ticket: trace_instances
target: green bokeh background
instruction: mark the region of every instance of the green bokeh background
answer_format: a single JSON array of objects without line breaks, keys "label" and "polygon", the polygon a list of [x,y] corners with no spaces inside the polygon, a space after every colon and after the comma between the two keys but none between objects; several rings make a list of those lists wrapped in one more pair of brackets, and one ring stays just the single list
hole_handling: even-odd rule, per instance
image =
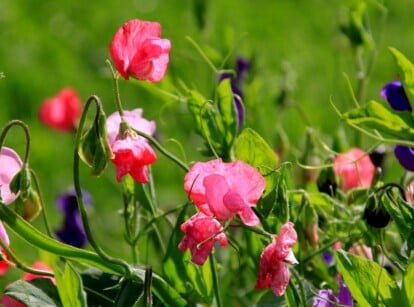
[{"label": "green bokeh background", "polygon": [[[292,149],[285,158],[293,160],[303,146],[306,124],[298,108],[276,108],[276,97],[280,94],[282,74],[287,71],[292,78],[290,99],[299,105],[311,125],[326,139],[335,135],[341,126],[338,117],[329,104],[330,97],[341,110],[350,110],[352,104],[343,74],[348,74],[354,87],[356,83],[356,69],[354,53],[347,39],[339,30],[340,22],[350,2],[335,0],[225,0],[187,0],[55,1],[1,0],[0,5],[0,70],[6,77],[0,80],[0,126],[12,119],[22,119],[30,126],[32,139],[31,166],[38,174],[53,228],[58,228],[61,218],[54,206],[55,197],[72,184],[73,135],[50,130],[38,122],[37,113],[40,104],[45,98],[53,96],[63,87],[70,86],[76,89],[84,102],[90,94],[96,94],[102,99],[107,115],[114,111],[112,83],[106,61],[109,57],[108,47],[114,32],[126,21],[136,18],[161,22],[163,29],[162,36],[171,40],[170,64],[166,79],[156,85],[134,81],[120,81],[121,95],[126,109],[143,108],[145,117],[156,121],[159,139],[170,150],[188,162],[205,159],[197,149],[203,143],[192,130],[191,119],[184,104],[157,93],[158,88],[174,93],[182,92],[181,82],[189,88],[198,90],[208,98],[212,97],[217,78],[186,37],[190,36],[219,68],[225,56],[230,55],[222,68],[232,68],[235,57],[239,55],[253,59],[253,68],[246,88],[247,124],[256,130],[275,148],[281,147],[275,130],[278,125],[283,127]],[[383,12],[375,1],[367,1],[369,20],[376,45],[377,54],[372,71],[367,80],[366,98],[380,100],[379,90],[387,82],[396,77],[396,68],[387,47],[392,45],[414,61],[412,17],[414,2],[409,0],[381,1],[388,10],[385,20]],[[126,245],[121,243],[123,234],[122,221],[117,212],[121,207],[121,186],[115,182],[114,165],[110,165],[100,178],[90,178],[88,168],[82,167],[82,184],[93,195],[94,207],[91,218],[98,239],[110,253],[128,258],[129,250]],[[153,168],[160,209],[170,208],[186,201],[186,196],[182,189],[184,173],[160,155],[159,160]],[[35,249],[21,242],[11,234],[12,246],[28,264],[39,256]],[[24,154],[24,134],[18,129],[12,129],[5,144]],[[402,169],[390,158],[389,174],[402,175]],[[185,158],[179,146],[173,140],[178,141],[187,153]],[[363,148],[368,148],[373,142],[366,139]],[[16,269],[10,279],[21,275]],[[41,221],[37,220],[35,224],[43,230]],[[202,18],[196,16],[200,9]]]}]

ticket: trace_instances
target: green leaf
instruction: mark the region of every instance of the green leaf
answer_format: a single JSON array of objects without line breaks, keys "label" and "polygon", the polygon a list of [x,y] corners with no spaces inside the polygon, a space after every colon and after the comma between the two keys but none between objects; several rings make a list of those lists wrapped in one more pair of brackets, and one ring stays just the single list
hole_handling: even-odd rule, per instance
[{"label": "green leaf", "polygon": [[82,280],[84,288],[87,293],[88,306],[100,306],[104,307],[108,306],[113,306],[115,298],[119,289],[117,288],[121,277],[106,273],[98,269],[91,267],[81,273]]},{"label": "green leaf", "polygon": [[401,197],[396,198],[396,201],[394,202],[388,197],[383,197],[383,203],[387,211],[395,222],[399,230],[399,232],[404,239],[408,239],[409,235],[413,229],[414,221],[414,209],[409,204],[405,203]]},{"label": "green leaf", "polygon": [[82,281],[79,275],[69,262],[65,262],[62,273],[59,268],[55,268],[55,277],[60,298],[64,307],[82,307],[87,306],[86,301],[86,295],[83,289]]},{"label": "green leaf", "polygon": [[412,287],[414,284],[414,263],[411,263],[406,270],[404,274],[402,288],[405,293],[407,301],[407,306],[414,306],[414,291],[412,291]]},{"label": "green leaf", "polygon": [[231,87],[231,83],[229,78],[225,78],[227,79],[222,80],[217,88],[219,112],[220,112],[224,130],[224,138],[226,143],[226,147],[230,148],[235,138],[237,131],[237,123],[236,118],[237,116],[234,102],[233,93]]},{"label": "green leaf", "polygon": [[191,261],[191,256],[189,252],[183,253],[178,249],[178,245],[183,235],[180,227],[186,217],[185,211],[184,209],[178,217],[174,230],[172,232],[164,261],[163,269],[165,277],[167,278],[178,292],[186,296],[192,297],[196,299],[200,299],[207,304],[211,304],[212,300],[213,285],[213,281],[209,264],[210,258],[207,259],[206,263],[202,266],[195,265]]},{"label": "green leaf", "polygon": [[409,140],[414,140],[414,119],[410,112],[395,112],[389,107],[375,101],[370,101],[364,106],[350,111],[343,114],[342,117],[348,124],[374,129],[378,131],[392,136],[398,138]]},{"label": "green leaf", "polygon": [[394,58],[399,69],[400,75],[401,80],[404,88],[404,90],[408,97],[411,102],[414,103],[414,66],[411,61],[406,58],[400,51],[394,48],[391,47],[389,48]]},{"label": "green leaf", "polygon": [[136,281],[128,280],[123,280],[122,284],[117,296],[113,305],[113,307],[134,306],[135,302],[139,299],[143,292],[143,287],[142,283],[137,283]]},{"label": "green leaf", "polygon": [[56,287],[53,284],[50,279],[44,278],[39,278],[31,280],[30,282],[21,280],[17,280],[5,288],[5,294],[10,296],[23,303],[27,306],[36,307],[58,307],[62,306],[59,297]]},{"label": "green leaf", "polygon": [[339,270],[354,299],[358,302],[358,306],[400,306],[401,292],[396,283],[389,275],[386,270],[376,263],[363,257],[357,256],[346,252],[342,250],[339,250],[334,254],[339,267]]},{"label": "green leaf", "polygon": [[256,168],[264,177],[266,181],[266,187],[263,196],[268,195],[274,188],[276,184],[275,173],[275,169],[278,163],[278,159],[275,153],[265,140],[256,132],[253,129],[245,128],[236,139],[233,145],[233,155],[235,160],[242,160]]}]

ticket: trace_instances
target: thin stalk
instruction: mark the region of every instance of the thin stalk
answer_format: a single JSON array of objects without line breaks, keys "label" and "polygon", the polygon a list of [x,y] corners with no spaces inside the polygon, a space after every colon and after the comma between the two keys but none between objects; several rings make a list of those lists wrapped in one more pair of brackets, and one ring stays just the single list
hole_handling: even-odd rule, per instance
[{"label": "thin stalk", "polygon": [[31,175],[34,181],[35,186],[39,196],[40,202],[42,208],[41,212],[43,220],[45,226],[46,232],[52,239],[53,237],[50,225],[47,217],[46,208],[43,196],[41,191],[39,182],[38,178],[36,174],[32,169],[31,171]]},{"label": "thin stalk", "polygon": [[73,170],[73,174],[74,186],[77,198],[79,210],[87,238],[89,242],[94,249],[98,255],[107,261],[117,264],[123,267],[128,278],[132,277],[132,270],[128,263],[120,259],[111,257],[104,252],[95,240],[90,227],[88,219],[86,207],[84,203],[83,198],[80,181],[79,170],[80,159],[78,151],[83,128],[85,124],[86,119],[86,115],[91,102],[94,101],[96,105],[98,114],[102,107],[100,100],[97,96],[91,96],[87,101],[84,112],[82,114],[79,126],[79,128],[76,133],[74,148]]},{"label": "thin stalk", "polygon": [[118,83],[119,75],[113,68],[110,61],[109,60],[105,60],[108,65],[112,73],[113,77],[113,87],[115,102],[117,109],[121,118],[125,117],[124,116],[124,114],[122,106],[120,97],[120,93]]},{"label": "thin stalk", "polygon": [[218,307],[222,307],[222,300],[220,292],[219,281],[217,273],[216,268],[214,253],[211,253],[209,259],[210,257],[210,267],[212,275],[213,281],[213,285],[216,301],[216,306]]}]

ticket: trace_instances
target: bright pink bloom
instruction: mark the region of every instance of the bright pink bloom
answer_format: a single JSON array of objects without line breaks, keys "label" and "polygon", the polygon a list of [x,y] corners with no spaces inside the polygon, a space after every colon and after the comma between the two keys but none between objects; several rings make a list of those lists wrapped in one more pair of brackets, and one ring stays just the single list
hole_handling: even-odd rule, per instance
[{"label": "bright pink bloom", "polygon": [[289,222],[282,226],[276,239],[266,247],[261,256],[259,268],[259,275],[255,287],[257,290],[271,287],[276,296],[282,296],[284,293],[289,283],[290,277],[290,273],[287,266],[289,264],[293,264],[298,263],[291,248],[297,242],[297,235],[293,223]]},{"label": "bright pink bloom", "polygon": [[77,126],[78,121],[82,112],[82,103],[75,90],[71,88],[63,88],[56,96],[45,99],[40,107],[38,115],[41,122],[45,125],[51,128],[59,130],[65,132],[69,132],[75,129]]},{"label": "bright pink bloom", "polygon": [[249,226],[254,226],[260,223],[259,219],[251,208],[256,205],[262,194],[265,187],[265,181],[262,175],[253,167],[242,161],[236,161],[229,163],[224,163],[221,159],[217,159],[206,162],[198,162],[194,164],[186,175],[184,181],[184,189],[200,211],[209,216],[213,216],[220,220],[232,219],[237,214],[240,216],[243,223]]},{"label": "bright pink bloom", "polygon": [[26,305],[20,302],[8,295],[3,295],[0,300],[0,306],[9,307],[26,307]]},{"label": "bright pink bloom", "polygon": [[[108,134],[109,143],[113,152],[114,156],[112,160],[116,167],[117,181],[121,182],[123,175],[130,174],[137,182],[144,183],[148,183],[148,165],[156,162],[157,156],[146,139],[136,134],[135,132],[128,130],[122,135],[120,135],[120,130],[121,118],[118,112],[116,112],[107,117],[106,126]],[[128,124],[131,127],[148,135],[153,135],[155,132],[155,123],[146,119],[141,117],[142,113],[142,109],[136,109],[132,111],[124,111],[124,119]]]},{"label": "bright pink bloom", "polygon": [[375,167],[367,154],[362,150],[357,148],[353,148],[348,151],[344,153],[338,155],[334,160],[334,170],[336,174],[340,177],[342,185],[342,189],[346,191],[357,187],[368,187],[371,185],[375,172]]},{"label": "bright pink bloom", "polygon": [[[28,281],[29,281],[36,278],[47,278],[51,280],[55,285],[56,283],[55,278],[50,276],[33,274],[31,273],[25,272],[22,278],[23,280]],[[51,268],[42,261],[40,260],[36,260],[31,267],[33,269],[40,270],[53,273],[53,272],[52,268]]]},{"label": "bright pink bloom", "polygon": [[17,199],[18,195],[11,192],[10,188],[10,184],[12,180],[20,170],[23,164],[19,156],[14,150],[7,147],[2,147],[0,154],[0,171],[1,201],[5,204],[9,204],[13,202]]},{"label": "bright pink bloom", "polygon": [[127,80],[130,76],[140,80],[148,80],[152,82],[158,82],[164,78],[169,61],[169,53],[171,46],[169,39],[160,39],[161,31],[161,25],[156,22],[151,22],[135,19],[127,22],[120,28],[116,32],[110,44],[110,53],[116,68],[121,75]]},{"label": "bright pink bloom", "polygon": [[179,249],[184,252],[188,249],[190,249],[192,257],[192,262],[199,265],[203,265],[210,253],[214,245],[215,241],[219,241],[221,247],[226,247],[228,243],[221,224],[212,217],[199,212],[191,217],[191,218],[181,225],[181,230],[186,234],[178,246]]}]

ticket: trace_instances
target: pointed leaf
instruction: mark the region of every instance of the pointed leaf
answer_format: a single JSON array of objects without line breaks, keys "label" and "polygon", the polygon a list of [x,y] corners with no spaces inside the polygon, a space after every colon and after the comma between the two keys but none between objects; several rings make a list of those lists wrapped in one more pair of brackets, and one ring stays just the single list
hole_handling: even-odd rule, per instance
[{"label": "pointed leaf", "polygon": [[219,109],[223,123],[224,129],[224,138],[226,142],[226,147],[230,148],[236,135],[237,131],[237,125],[235,104],[232,91],[230,79],[226,78],[221,81],[217,89],[218,99],[218,103]]},{"label": "pointed leaf", "polygon": [[411,61],[404,56],[400,51],[394,48],[391,47],[389,48],[392,54],[393,55],[400,72],[400,76],[403,84],[404,90],[412,104],[413,102],[414,104],[414,66]]},{"label": "pointed leaf", "polygon": [[83,289],[82,281],[79,275],[69,262],[65,262],[62,273],[58,267],[54,270],[57,283],[58,292],[64,307],[82,307],[87,306],[86,301],[86,295]]},{"label": "pointed leaf", "polygon": [[358,302],[358,306],[402,306],[399,301],[401,298],[401,291],[394,280],[389,276],[388,272],[377,263],[362,257],[348,253],[342,250],[339,250],[334,254],[339,267],[339,270],[354,299]]},{"label": "pointed leaf", "polygon": [[414,284],[414,263],[411,263],[406,270],[404,274],[403,283],[403,289],[405,293],[407,300],[407,306],[414,306],[414,291],[412,291],[412,287]]},{"label": "pointed leaf", "polygon": [[275,176],[274,172],[278,162],[278,159],[275,153],[265,140],[256,132],[252,129],[245,127],[235,141],[233,147],[233,153],[234,159],[242,160],[256,168],[264,177],[266,181],[266,187],[263,196],[267,195],[275,188]]},{"label": "pointed leaf", "polygon": [[59,297],[56,287],[53,284],[50,279],[41,278],[37,278],[30,281],[30,282],[19,280],[7,286],[5,290],[5,294],[10,296],[25,304],[26,306],[37,307],[58,307],[62,306]]},{"label": "pointed leaf", "polygon": [[408,112],[395,112],[389,107],[375,101],[370,101],[365,106],[355,109],[343,114],[342,117],[347,123],[358,126],[377,130],[378,131],[395,137],[409,140],[414,138],[414,117]]}]

